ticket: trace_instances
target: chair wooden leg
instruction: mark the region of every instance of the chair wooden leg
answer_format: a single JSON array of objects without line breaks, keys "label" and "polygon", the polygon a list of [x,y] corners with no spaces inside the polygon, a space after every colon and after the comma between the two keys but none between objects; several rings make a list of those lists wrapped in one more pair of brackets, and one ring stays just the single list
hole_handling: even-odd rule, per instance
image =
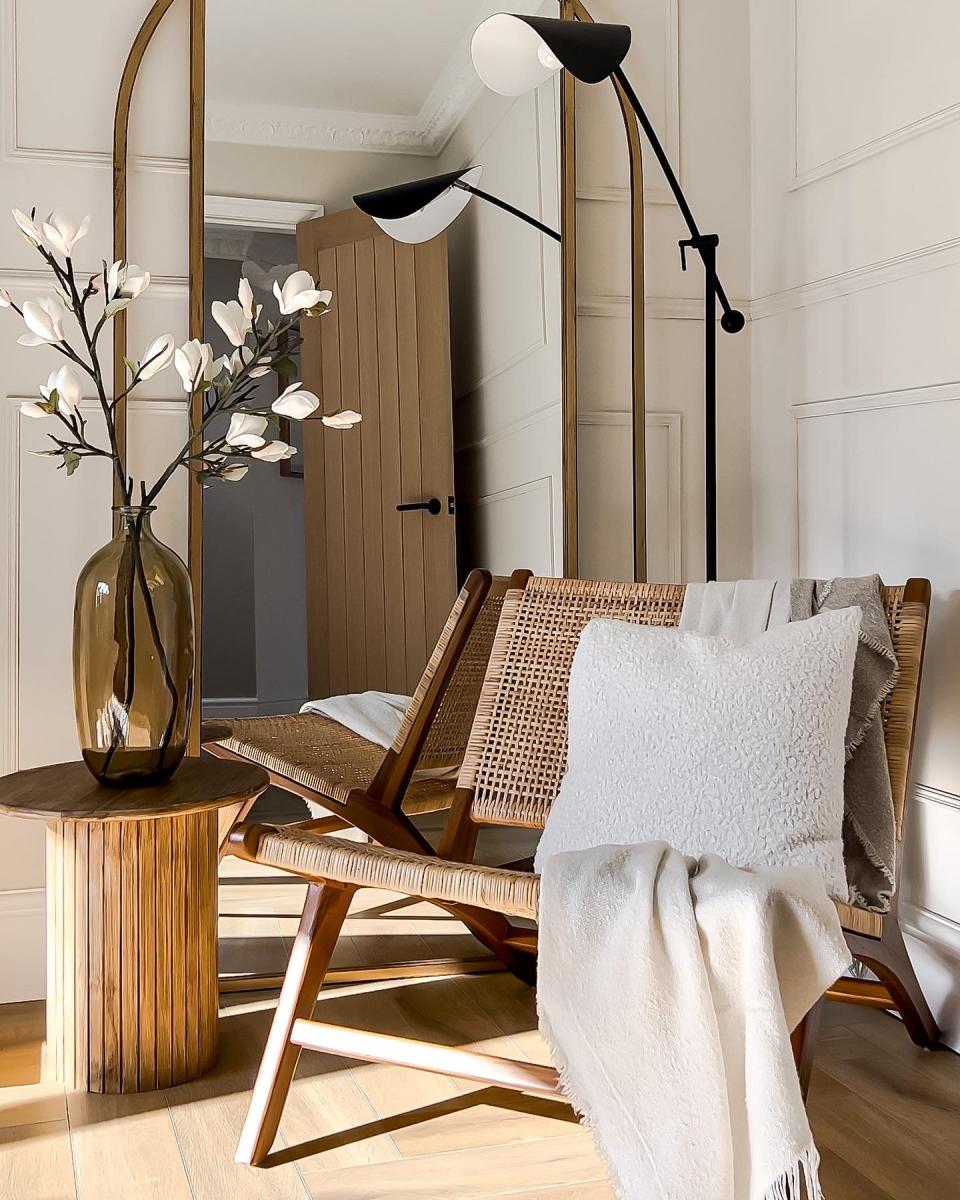
[{"label": "chair wooden leg", "polygon": [[262,1162],[272,1148],[301,1049],[290,1040],[295,1021],[311,1015],[355,888],[311,884],[261,1063],[235,1157],[238,1163],[256,1165]]},{"label": "chair wooden leg", "polygon": [[816,1042],[823,1011],[824,1001],[822,997],[807,1014],[791,1035],[791,1041],[803,1098],[806,1103],[812,1071]]},{"label": "chair wooden leg", "polygon": [[913,1042],[922,1048],[933,1049],[940,1045],[941,1033],[924,995],[911,961],[896,916],[892,915],[884,918],[882,936],[879,940],[848,932],[847,942],[855,957],[875,973],[887,989]]},{"label": "chair wooden leg", "polygon": [[246,820],[257,798],[253,797],[247,801],[236,804],[220,809],[218,813],[218,835],[219,857],[221,860],[226,853],[227,841],[230,833],[235,826]]}]

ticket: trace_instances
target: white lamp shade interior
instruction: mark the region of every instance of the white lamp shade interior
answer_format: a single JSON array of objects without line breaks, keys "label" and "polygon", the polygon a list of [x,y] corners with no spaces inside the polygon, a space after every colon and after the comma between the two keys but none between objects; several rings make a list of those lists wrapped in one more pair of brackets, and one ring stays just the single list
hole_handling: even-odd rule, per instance
[{"label": "white lamp shade interior", "polygon": [[505,96],[517,96],[539,87],[562,67],[538,33],[524,21],[514,16],[502,13],[492,16],[480,24],[473,36],[471,50],[474,66],[482,82],[491,90]]},{"label": "white lamp shade interior", "polygon": [[[447,189],[423,207],[407,216],[396,218],[373,218],[382,230],[396,241],[411,244],[418,244],[428,241],[442,232],[457,218],[472,198],[470,192],[451,184]],[[473,167],[462,175],[462,182],[476,187],[482,173],[482,167]]]}]

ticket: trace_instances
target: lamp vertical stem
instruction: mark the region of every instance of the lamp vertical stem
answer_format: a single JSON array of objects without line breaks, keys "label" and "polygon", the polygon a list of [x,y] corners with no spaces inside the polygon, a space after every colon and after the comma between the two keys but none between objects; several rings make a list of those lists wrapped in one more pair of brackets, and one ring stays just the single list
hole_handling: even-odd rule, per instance
[{"label": "lamp vertical stem", "polygon": [[705,432],[705,560],[707,581],[715,581],[717,577],[717,428],[716,367],[717,340],[716,299],[716,239],[703,238],[699,248],[704,261],[705,273],[704,293],[705,297],[705,408],[704,412]]}]

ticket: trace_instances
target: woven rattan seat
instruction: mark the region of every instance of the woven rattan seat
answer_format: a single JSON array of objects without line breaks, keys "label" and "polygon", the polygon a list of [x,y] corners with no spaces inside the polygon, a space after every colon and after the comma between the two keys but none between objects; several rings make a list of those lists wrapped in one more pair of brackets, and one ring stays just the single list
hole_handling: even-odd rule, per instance
[{"label": "woven rattan seat", "polygon": [[[264,833],[257,847],[257,861],[307,877],[363,887],[380,888],[426,899],[485,908],[514,917],[537,919],[540,877],[530,873],[494,867],[460,863],[374,846],[362,846],[334,837],[316,835],[293,827]],[[837,908],[844,926],[874,937],[880,937],[882,916],[837,901]]]},{"label": "woven rattan seat", "polygon": [[456,862],[372,845],[363,845],[332,836],[321,836],[293,826],[272,828],[259,839],[256,861],[309,878],[319,878],[356,886],[384,889],[422,898],[488,909],[517,917],[536,918],[539,893],[539,877],[528,872]]},{"label": "woven rattan seat", "polygon": [[[526,581],[528,572],[491,580],[485,572],[473,572],[458,596],[389,750],[360,736],[338,722],[312,712],[226,720],[204,738],[205,750],[217,756],[251,761],[269,770],[272,784],[299,793],[317,813],[327,808],[364,829],[362,803],[392,810],[400,818],[448,809],[453,800],[455,771],[461,764],[508,584]],[[383,822],[375,821],[365,831],[384,841]]]},{"label": "woven rattan seat", "polygon": [[[230,737],[221,742],[225,749],[265,768],[276,775],[344,804],[352,790],[364,790],[371,784],[383,760],[384,749],[323,715],[306,713],[278,716],[230,720]],[[415,814],[449,808],[453,792],[453,779],[414,779],[407,789],[403,804],[404,813]]]}]

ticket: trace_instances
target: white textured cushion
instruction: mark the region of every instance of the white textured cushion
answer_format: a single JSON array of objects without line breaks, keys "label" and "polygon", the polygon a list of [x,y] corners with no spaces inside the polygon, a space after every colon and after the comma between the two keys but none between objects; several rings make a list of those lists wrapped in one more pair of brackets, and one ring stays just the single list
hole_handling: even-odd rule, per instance
[{"label": "white textured cushion", "polygon": [[852,607],[772,629],[749,643],[604,619],[587,624],[574,657],[570,678],[568,767],[536,854],[537,869],[554,852],[662,839],[687,855],[714,852],[734,865],[809,866],[820,871],[833,897],[847,899],[842,847],[844,747],[861,610]]}]

